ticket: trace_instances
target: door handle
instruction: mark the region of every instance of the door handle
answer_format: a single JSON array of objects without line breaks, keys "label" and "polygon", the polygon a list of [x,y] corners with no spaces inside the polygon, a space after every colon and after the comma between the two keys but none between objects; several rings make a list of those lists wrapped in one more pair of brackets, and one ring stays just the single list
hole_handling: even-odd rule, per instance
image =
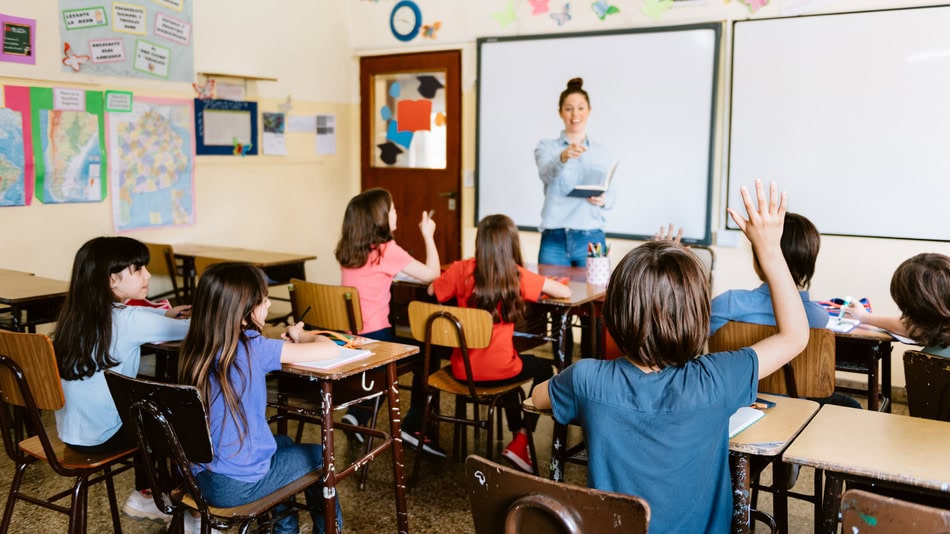
[{"label": "door handle", "polygon": [[453,191],[449,191],[447,192],[442,192],[438,193],[438,196],[442,198],[448,198],[452,199],[456,198],[457,194],[457,193]]}]

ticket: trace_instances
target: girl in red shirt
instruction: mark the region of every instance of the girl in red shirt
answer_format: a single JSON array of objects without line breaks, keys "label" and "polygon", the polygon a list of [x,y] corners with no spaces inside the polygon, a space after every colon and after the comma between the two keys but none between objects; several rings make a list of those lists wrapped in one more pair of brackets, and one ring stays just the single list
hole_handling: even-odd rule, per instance
[{"label": "girl in red shirt", "polygon": [[[536,302],[545,294],[558,298],[568,298],[572,292],[569,287],[525,269],[518,230],[513,221],[505,215],[489,215],[481,220],[477,229],[475,257],[453,263],[451,267],[430,285],[428,292],[442,302],[455,298],[459,306],[485,309],[491,313],[494,321],[491,343],[485,349],[469,349],[473,377],[478,384],[488,386],[501,385],[532,378],[532,386],[553,377],[552,363],[527,354],[519,355],[515,350],[513,342],[514,324],[525,315],[525,301]],[[517,398],[512,396],[505,405],[509,428],[515,436],[502,455],[521,469],[531,472],[532,468],[525,431]],[[451,358],[453,376],[459,380],[466,380],[466,375],[460,350],[456,349]]]}]

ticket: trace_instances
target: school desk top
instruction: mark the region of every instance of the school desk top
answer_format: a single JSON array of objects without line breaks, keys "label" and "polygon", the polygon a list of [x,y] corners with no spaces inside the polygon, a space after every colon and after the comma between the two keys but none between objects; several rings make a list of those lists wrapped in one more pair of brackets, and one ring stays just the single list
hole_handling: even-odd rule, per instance
[{"label": "school desk top", "polygon": [[175,257],[193,259],[200,256],[226,261],[247,262],[262,268],[280,265],[294,264],[316,259],[315,255],[278,252],[232,247],[185,243],[173,244]]}]

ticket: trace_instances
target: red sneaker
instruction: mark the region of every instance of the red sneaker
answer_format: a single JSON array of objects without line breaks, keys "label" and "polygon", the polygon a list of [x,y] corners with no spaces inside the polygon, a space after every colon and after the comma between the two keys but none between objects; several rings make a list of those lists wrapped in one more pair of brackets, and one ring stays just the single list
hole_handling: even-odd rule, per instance
[{"label": "red sneaker", "polygon": [[534,472],[526,433],[518,432],[510,443],[506,447],[502,453],[502,456],[518,468],[526,472],[530,473]]}]

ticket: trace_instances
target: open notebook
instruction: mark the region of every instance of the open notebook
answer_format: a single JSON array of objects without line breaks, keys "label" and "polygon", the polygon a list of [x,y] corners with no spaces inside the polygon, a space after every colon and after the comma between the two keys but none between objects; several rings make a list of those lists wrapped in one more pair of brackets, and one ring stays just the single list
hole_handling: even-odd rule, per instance
[{"label": "open notebook", "polygon": [[751,407],[743,406],[738,409],[729,419],[729,438],[733,437],[748,427],[761,418],[765,416],[765,412]]},{"label": "open notebook", "polygon": [[606,192],[609,187],[611,179],[614,174],[619,163],[619,161],[615,161],[609,170],[604,176],[600,184],[592,184],[578,185],[566,196],[583,198],[599,196],[605,192]]},{"label": "open notebook", "polygon": [[373,354],[371,351],[362,349],[352,349],[339,347],[339,354],[332,358],[322,360],[306,362],[299,362],[295,364],[322,370],[331,369],[356,360],[367,357]]}]

